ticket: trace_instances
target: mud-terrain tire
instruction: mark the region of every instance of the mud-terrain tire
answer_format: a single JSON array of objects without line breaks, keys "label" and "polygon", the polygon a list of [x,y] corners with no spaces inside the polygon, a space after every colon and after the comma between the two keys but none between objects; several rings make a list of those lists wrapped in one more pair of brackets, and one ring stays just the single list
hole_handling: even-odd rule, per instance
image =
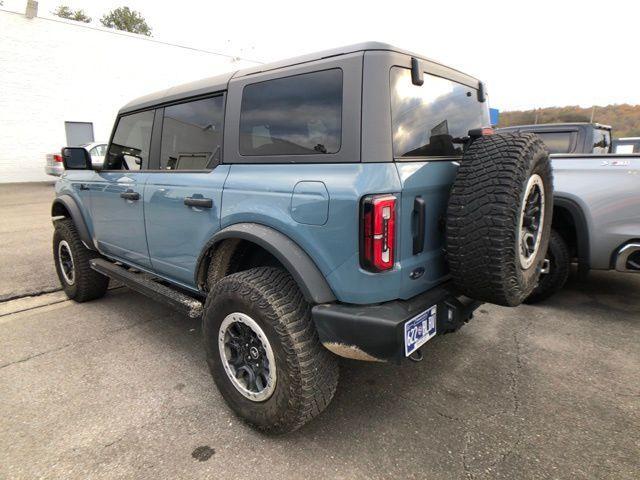
[{"label": "mud-terrain tire", "polygon": [[571,258],[568,247],[560,234],[556,231],[552,230],[546,258],[549,260],[549,272],[541,275],[537,285],[533,291],[526,299],[524,303],[533,304],[540,302],[548,298],[563,288],[570,274]]},{"label": "mud-terrain tire", "polygon": [[547,249],[551,227],[553,207],[552,171],[548,151],[537,135],[528,133],[502,133],[482,137],[474,141],[464,154],[451,191],[446,217],[446,252],[452,278],[456,287],[465,295],[478,300],[505,306],[517,306],[527,298],[537,284]]},{"label": "mud-terrain tire", "polygon": [[53,254],[56,271],[62,287],[68,298],[80,303],[102,297],[108,288],[109,278],[91,269],[89,263],[92,258],[99,257],[99,253],[88,249],[83,244],[71,219],[56,220],[53,238]]},{"label": "mud-terrain tire", "polygon": [[[226,276],[218,281],[207,297],[203,318],[203,334],[209,368],[220,393],[233,411],[254,428],[273,434],[287,433],[297,429],[322,412],[330,402],[336,390],[338,379],[338,360],[320,344],[311,316],[311,310],[291,276],[281,268],[259,267]],[[255,358],[255,369],[248,363]],[[276,372],[270,381],[267,373]],[[240,386],[235,385],[232,376]]]}]

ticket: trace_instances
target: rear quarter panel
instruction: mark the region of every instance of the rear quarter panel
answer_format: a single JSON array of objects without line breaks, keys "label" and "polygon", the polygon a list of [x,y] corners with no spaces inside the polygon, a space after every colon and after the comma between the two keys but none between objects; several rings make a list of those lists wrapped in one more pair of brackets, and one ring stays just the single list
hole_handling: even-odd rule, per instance
[{"label": "rear quarter panel", "polygon": [[[362,304],[390,300],[400,297],[401,273],[399,267],[389,272],[372,274],[360,268],[359,259],[359,204],[361,196],[372,193],[399,193],[400,181],[394,164],[390,162],[373,164],[354,163],[350,164],[232,165],[224,188],[221,213],[221,228],[243,222],[254,222],[274,228],[292,239],[309,255],[326,278],[339,301]],[[294,188],[301,182],[323,182],[329,197],[328,212],[325,223],[320,225],[304,223],[294,220],[292,213],[293,196]],[[322,197],[308,195],[309,203],[317,202],[318,208],[325,209]]]}]

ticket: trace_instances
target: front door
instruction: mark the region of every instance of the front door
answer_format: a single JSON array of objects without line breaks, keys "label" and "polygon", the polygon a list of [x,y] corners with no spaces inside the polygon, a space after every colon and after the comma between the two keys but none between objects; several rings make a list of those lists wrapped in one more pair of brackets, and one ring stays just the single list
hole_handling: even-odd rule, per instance
[{"label": "front door", "polygon": [[224,95],[218,95],[207,98],[185,102],[165,107],[158,112],[156,121],[162,121],[161,138],[158,158],[151,160],[152,168],[148,171],[144,194],[146,232],[150,258],[154,272],[190,288],[195,288],[195,270],[198,256],[207,242],[220,227],[220,212],[223,188],[229,169],[229,165],[220,165],[224,108]]},{"label": "front door", "polygon": [[143,202],[144,186],[147,178],[146,167],[148,163],[154,112],[146,111],[120,117],[107,153],[104,169],[98,173],[91,184],[91,204],[95,235],[99,250],[106,255],[130,264],[147,268],[151,268],[145,230]]}]

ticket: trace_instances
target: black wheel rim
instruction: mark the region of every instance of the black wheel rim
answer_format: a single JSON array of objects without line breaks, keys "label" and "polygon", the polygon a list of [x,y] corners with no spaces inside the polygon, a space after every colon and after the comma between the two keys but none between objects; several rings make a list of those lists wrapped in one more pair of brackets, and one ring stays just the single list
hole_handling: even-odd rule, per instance
[{"label": "black wheel rim", "polygon": [[66,241],[62,240],[58,245],[58,260],[61,272],[63,277],[67,284],[72,285],[75,283],[75,275],[74,262],[70,247]]},{"label": "black wheel rim", "polygon": [[522,268],[526,269],[530,267],[535,260],[538,253],[541,242],[544,225],[544,212],[545,206],[544,185],[540,176],[536,174],[530,177],[527,186],[523,200],[520,215],[518,238],[518,248],[520,263]]},{"label": "black wheel rim", "polygon": [[252,401],[263,401],[269,398],[275,389],[276,377],[276,367],[273,351],[263,330],[251,317],[245,314],[237,312],[226,316],[221,325],[218,338],[220,354],[223,366],[230,381],[241,394]]}]

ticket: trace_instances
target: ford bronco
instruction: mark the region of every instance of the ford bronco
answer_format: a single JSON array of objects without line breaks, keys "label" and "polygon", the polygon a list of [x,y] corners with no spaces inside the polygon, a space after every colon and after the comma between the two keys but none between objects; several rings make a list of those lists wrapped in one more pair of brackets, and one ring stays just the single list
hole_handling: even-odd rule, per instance
[{"label": "ford bronco", "polygon": [[538,281],[549,239],[552,210],[552,175],[547,151],[539,138],[531,134],[490,134],[486,87],[477,79],[423,57],[381,43],[366,43],[230,73],[172,88],[134,100],[119,111],[102,168],[94,168],[85,149],[63,148],[66,171],[58,182],[52,210],[54,225],[53,252],[58,275],[68,297],[82,303],[104,295],[110,278],[195,316],[202,316],[202,331],[210,373],[228,405],[251,425],[267,432],[293,431],[320,413],[332,399],[338,382],[338,356],[373,361],[420,359],[420,348],[436,335],[458,330],[483,301],[515,307],[532,291]]}]

